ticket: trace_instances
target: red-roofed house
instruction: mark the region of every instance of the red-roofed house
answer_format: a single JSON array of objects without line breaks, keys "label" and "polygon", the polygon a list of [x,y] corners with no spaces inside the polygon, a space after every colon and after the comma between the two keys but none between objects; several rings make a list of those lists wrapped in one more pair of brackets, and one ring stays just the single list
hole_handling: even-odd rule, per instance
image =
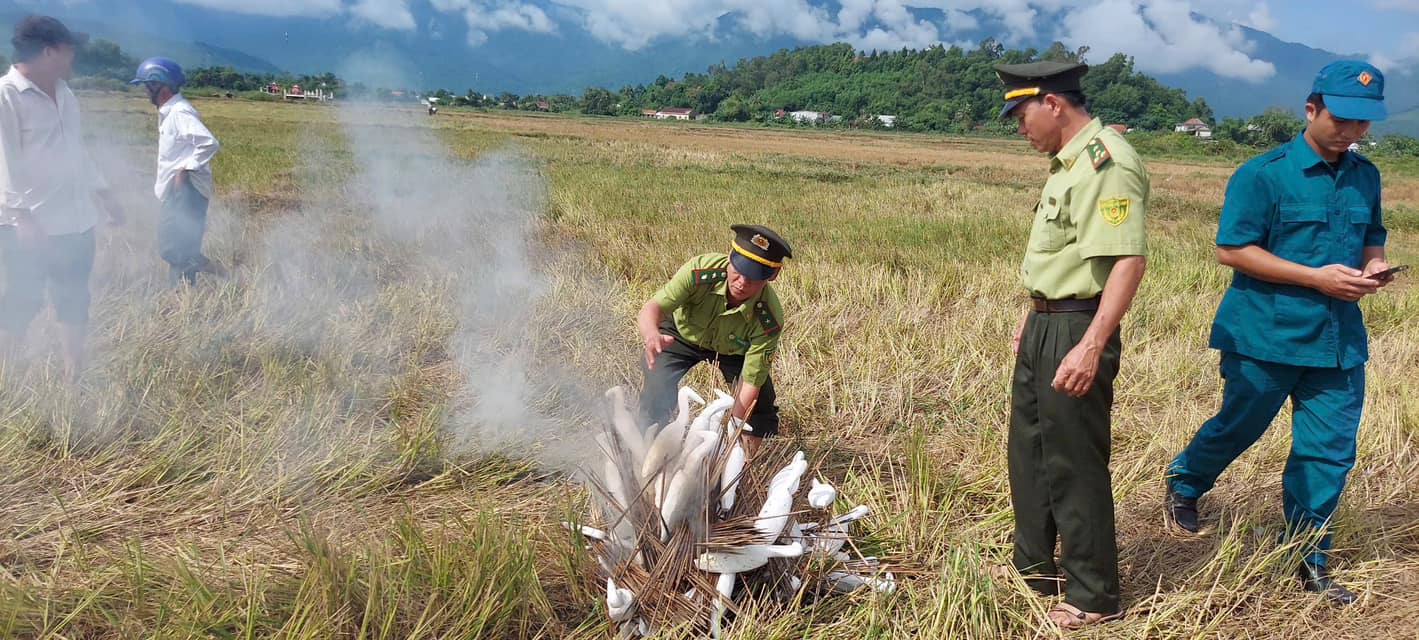
[{"label": "red-roofed house", "polygon": [[1186,133],[1201,138],[1212,138],[1212,131],[1209,125],[1197,118],[1192,118],[1185,122],[1175,126],[1175,132]]}]

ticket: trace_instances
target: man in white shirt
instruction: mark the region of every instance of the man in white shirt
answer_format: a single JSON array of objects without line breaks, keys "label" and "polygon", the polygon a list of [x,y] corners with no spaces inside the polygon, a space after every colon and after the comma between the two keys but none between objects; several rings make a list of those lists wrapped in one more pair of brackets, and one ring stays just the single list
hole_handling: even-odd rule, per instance
[{"label": "man in white shirt", "polygon": [[31,15],[17,22],[13,36],[16,63],[0,80],[0,253],[4,260],[4,281],[0,301],[0,346],[6,353],[17,350],[28,326],[42,306],[46,289],[60,324],[66,375],[71,380],[78,376],[83,364],[90,303],[89,278],[93,267],[95,247],[94,228],[99,220],[95,199],[104,205],[111,224],[122,224],[125,213],[98,172],[84,144],[77,101],[64,80],[71,76],[76,47],[87,41],[87,35],[71,33],[58,19]]},{"label": "man in white shirt", "polygon": [[199,273],[222,274],[222,269],[202,253],[202,242],[213,184],[210,162],[220,148],[218,142],[201,120],[197,111],[179,92],[186,79],[180,66],[170,59],[155,57],[141,62],[131,83],[144,85],[151,102],[159,109],[159,146],[155,194],[162,203],[158,236],[160,255],[170,266],[172,283],[194,284]]}]

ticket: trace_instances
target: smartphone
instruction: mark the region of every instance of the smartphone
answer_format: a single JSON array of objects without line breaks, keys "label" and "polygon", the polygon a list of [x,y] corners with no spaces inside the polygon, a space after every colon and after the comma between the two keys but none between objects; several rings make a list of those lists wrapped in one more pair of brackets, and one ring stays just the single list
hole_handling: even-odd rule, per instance
[{"label": "smartphone", "polygon": [[1372,274],[1367,278],[1378,280],[1384,280],[1398,273],[1409,269],[1409,265],[1399,265],[1378,273]]}]

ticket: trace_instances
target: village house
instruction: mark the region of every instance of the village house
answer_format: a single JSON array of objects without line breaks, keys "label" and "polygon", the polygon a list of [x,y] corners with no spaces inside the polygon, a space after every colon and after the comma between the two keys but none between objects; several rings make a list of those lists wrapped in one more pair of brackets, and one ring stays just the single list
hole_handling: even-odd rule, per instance
[{"label": "village house", "polygon": [[894,128],[897,119],[897,115],[878,115],[874,117],[878,123],[885,128]]},{"label": "village house", "polygon": [[1197,118],[1192,118],[1183,123],[1179,124],[1175,126],[1175,132],[1186,133],[1199,138],[1212,138],[1212,131],[1209,125]]},{"label": "village house", "polygon": [[827,121],[829,118],[829,114],[822,112],[803,110],[789,112],[787,115],[796,122],[814,124]]},{"label": "village house", "polygon": [[658,119],[687,120],[692,120],[698,115],[697,111],[691,108],[663,108],[656,112],[654,117]]}]

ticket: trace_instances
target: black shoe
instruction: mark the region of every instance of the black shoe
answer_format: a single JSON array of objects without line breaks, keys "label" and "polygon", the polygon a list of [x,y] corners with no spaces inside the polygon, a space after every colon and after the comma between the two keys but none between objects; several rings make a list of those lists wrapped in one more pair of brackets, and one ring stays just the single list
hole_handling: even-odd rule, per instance
[{"label": "black shoe", "polygon": [[1358,599],[1357,595],[1331,578],[1326,568],[1304,561],[1298,569],[1298,576],[1302,583],[1303,588],[1308,592],[1322,594],[1328,600],[1336,604],[1345,605],[1354,604]]},{"label": "black shoe", "polygon": [[1165,480],[1165,513],[1168,521],[1187,532],[1195,534],[1199,533],[1200,529],[1196,498],[1183,497],[1172,488],[1171,483]]}]

